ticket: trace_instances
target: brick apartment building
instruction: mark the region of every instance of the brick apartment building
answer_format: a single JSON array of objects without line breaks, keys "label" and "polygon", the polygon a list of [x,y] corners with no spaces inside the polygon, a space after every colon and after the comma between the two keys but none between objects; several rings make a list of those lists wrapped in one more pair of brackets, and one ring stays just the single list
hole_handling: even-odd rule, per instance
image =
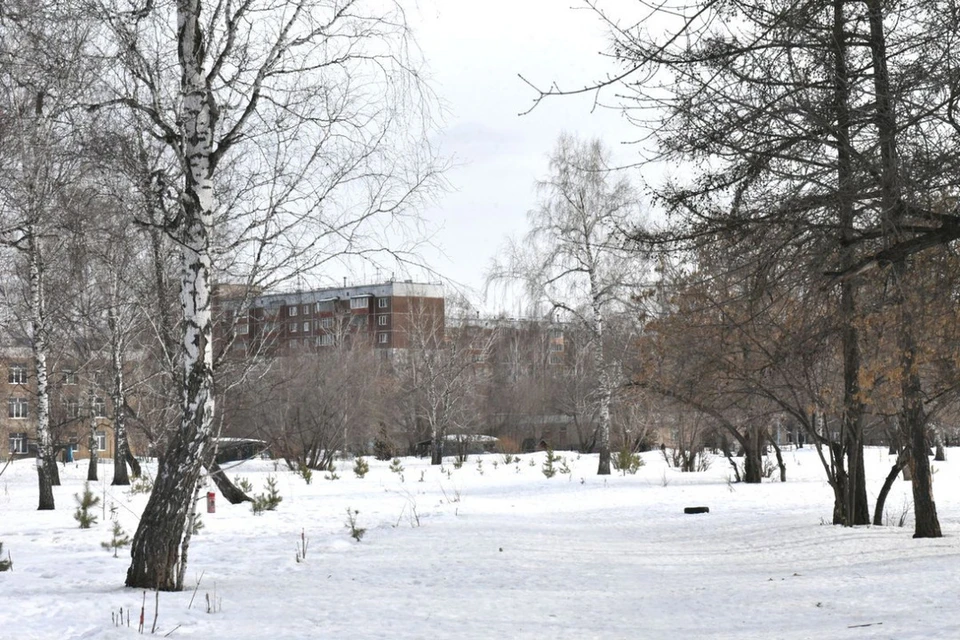
[{"label": "brick apartment building", "polygon": [[239,357],[257,355],[281,355],[319,350],[337,345],[367,346],[381,352],[385,358],[410,347],[416,336],[422,335],[425,330],[442,339],[445,307],[443,290],[440,284],[418,283],[408,280],[361,285],[337,287],[295,292],[257,295],[245,305],[248,310],[242,311],[244,300],[221,292],[222,321],[218,327],[218,338],[222,340],[231,326],[234,334],[233,353]]},{"label": "brick apartment building", "polygon": [[[102,458],[113,458],[114,438],[112,424],[112,403],[107,389],[110,383],[108,371],[86,367],[83,371],[67,366],[55,366],[49,371],[50,407],[50,429],[59,459],[73,459],[90,458],[89,435],[93,422],[97,455]],[[0,393],[5,401],[5,410],[0,410],[0,459],[36,456],[36,425],[37,415],[36,376],[30,347],[6,345],[0,349]]]}]

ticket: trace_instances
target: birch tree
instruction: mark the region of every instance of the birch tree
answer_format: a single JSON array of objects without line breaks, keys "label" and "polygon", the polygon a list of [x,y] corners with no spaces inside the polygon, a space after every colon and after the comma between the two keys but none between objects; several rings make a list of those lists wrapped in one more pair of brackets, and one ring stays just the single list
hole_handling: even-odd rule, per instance
[{"label": "birch tree", "polygon": [[212,339],[212,279],[215,274],[261,286],[298,270],[319,266],[348,253],[361,254],[382,250],[386,234],[401,237],[405,217],[434,179],[436,167],[423,143],[430,118],[424,107],[429,98],[419,78],[410,36],[398,4],[355,0],[266,0],[210,5],[194,0],[147,2],[132,8],[129,2],[103,0],[94,7],[111,40],[104,53],[119,64],[103,84],[104,97],[91,107],[114,115],[119,126],[143,121],[177,168],[177,209],[158,223],[180,249],[179,299],[182,321],[179,349],[181,392],[179,425],[163,455],[153,489],[132,543],[127,586],[181,590],[186,567],[183,545],[188,512],[213,435],[215,364]]},{"label": "birch tree", "polygon": [[493,265],[490,281],[512,278],[522,279],[531,298],[538,303],[546,303],[550,314],[561,312],[574,318],[587,329],[586,349],[591,351],[594,362],[597,414],[597,445],[600,456],[598,474],[610,475],[610,412],[612,396],[619,383],[618,362],[609,356],[605,328],[609,313],[622,310],[639,290],[644,277],[643,259],[630,246],[628,235],[639,223],[638,198],[629,182],[611,168],[608,153],[599,141],[585,142],[563,135],[550,158],[550,176],[536,185],[541,198],[539,206],[528,214],[529,230],[521,243],[510,243],[502,260]]},{"label": "birch tree", "polygon": [[50,431],[50,406],[48,356],[50,324],[47,309],[47,268],[61,244],[57,230],[59,211],[68,206],[84,171],[77,133],[80,127],[74,107],[96,74],[87,54],[90,28],[65,2],[51,0],[39,2],[8,2],[0,10],[0,153],[0,243],[16,252],[23,266],[28,314],[28,337],[32,347],[36,386],[35,393],[39,510],[55,508],[52,486],[59,483]]}]

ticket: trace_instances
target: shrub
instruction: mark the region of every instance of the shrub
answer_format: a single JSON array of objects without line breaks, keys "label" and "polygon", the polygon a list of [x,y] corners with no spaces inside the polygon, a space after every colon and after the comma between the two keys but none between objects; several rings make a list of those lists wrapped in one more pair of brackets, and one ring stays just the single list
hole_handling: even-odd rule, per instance
[{"label": "shrub", "polygon": [[353,471],[358,478],[363,478],[369,471],[369,465],[366,461],[362,456],[358,456],[355,461]]},{"label": "shrub", "polygon": [[267,477],[266,484],[267,492],[254,496],[252,504],[252,510],[254,514],[260,515],[266,510],[275,510],[282,500],[276,484],[276,478],[271,475]]},{"label": "shrub", "polygon": [[94,495],[89,488],[89,481],[84,484],[84,491],[83,495],[75,494],[78,507],[74,514],[74,519],[78,521],[80,528],[85,529],[89,528],[97,522],[97,516],[91,513],[90,510],[100,504],[100,498]]},{"label": "shrub", "polygon": [[635,475],[644,462],[639,454],[633,452],[627,448],[623,448],[611,459],[615,470],[620,471],[624,476],[628,474]]},{"label": "shrub", "polygon": [[403,474],[404,468],[400,459],[395,457],[392,460],[389,468],[391,472],[398,474]]}]

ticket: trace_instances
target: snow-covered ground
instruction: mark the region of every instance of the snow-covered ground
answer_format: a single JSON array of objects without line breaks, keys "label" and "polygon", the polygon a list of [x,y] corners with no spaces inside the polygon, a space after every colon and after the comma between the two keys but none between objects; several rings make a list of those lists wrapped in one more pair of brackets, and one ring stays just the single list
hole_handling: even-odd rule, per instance
[{"label": "snow-covered ground", "polygon": [[[246,477],[260,491],[268,475],[275,475],[283,500],[276,511],[254,517],[248,505],[230,506],[218,494],[216,514],[203,514],[203,529],[192,539],[186,591],[159,594],[156,636],[213,639],[396,638],[960,638],[960,461],[959,450],[948,451],[948,463],[936,463],[935,490],[944,539],[912,540],[912,515],[904,526],[845,528],[830,526],[832,495],[813,450],[787,451],[788,483],[769,481],[753,486],[729,483],[730,467],[720,458],[704,473],[682,474],[666,466],[659,452],[644,454],[646,464],[635,476],[595,476],[597,457],[563,453],[572,472],[547,479],[540,470],[545,453],[521,456],[520,462],[507,465],[498,455],[473,456],[461,469],[404,457],[402,475],[371,459],[367,477],[355,478],[350,463],[342,462],[335,481],[315,472],[312,484],[269,461],[248,462],[231,469],[228,475]],[[36,512],[36,476],[32,461],[14,462],[0,478],[0,540],[13,556],[14,571],[0,574],[0,639],[133,638],[145,593],[122,587],[129,557],[125,549],[116,560],[100,543],[110,539],[112,505],[123,528],[132,534],[146,499],[100,483],[93,488],[106,504],[93,529],[79,530],[73,515],[86,471],[83,463],[63,468],[55,512]],[[891,461],[880,448],[868,451],[868,476],[872,502]],[[899,480],[886,504],[893,521],[909,503],[909,485]],[[346,510],[357,510],[357,526],[368,529],[359,544],[350,537]],[[131,627],[115,627],[110,617],[122,608],[131,610]],[[146,634],[153,627],[155,594],[146,595]],[[683,515],[684,506],[710,506],[709,515]],[[296,562],[301,531],[309,543],[304,561]],[[100,476],[109,479],[111,469],[103,465]]]}]

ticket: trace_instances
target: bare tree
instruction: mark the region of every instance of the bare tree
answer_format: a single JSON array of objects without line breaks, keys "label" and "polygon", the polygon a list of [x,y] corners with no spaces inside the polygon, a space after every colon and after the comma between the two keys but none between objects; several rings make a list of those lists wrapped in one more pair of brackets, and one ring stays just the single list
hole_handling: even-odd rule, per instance
[{"label": "bare tree", "polygon": [[605,347],[605,324],[609,313],[622,308],[638,290],[645,274],[637,251],[632,251],[626,235],[639,224],[637,197],[628,181],[611,170],[608,153],[599,141],[584,142],[562,135],[550,159],[551,176],[537,185],[541,198],[540,206],[528,214],[530,229],[523,242],[510,244],[502,262],[495,264],[490,275],[491,282],[511,277],[522,279],[532,300],[548,304],[550,314],[560,311],[571,316],[588,328],[588,341],[584,347],[592,352],[596,378],[598,425],[599,475],[610,475],[610,401],[618,384],[617,363],[610,358]]},{"label": "bare tree", "polygon": [[54,0],[33,3],[9,2],[0,11],[0,82],[3,88],[0,109],[0,137],[3,141],[0,156],[0,242],[18,253],[25,267],[30,340],[36,379],[36,403],[37,467],[39,479],[39,510],[55,508],[52,487],[58,479],[49,424],[50,408],[48,357],[50,323],[47,311],[47,267],[60,243],[56,231],[59,210],[68,205],[83,171],[77,119],[73,108],[91,82],[94,67],[86,56],[90,28],[67,3]]},{"label": "bare tree", "polygon": [[131,6],[125,1],[102,0],[94,7],[109,40],[104,52],[119,64],[102,84],[104,97],[91,107],[114,115],[119,125],[145,123],[175,168],[177,207],[157,223],[180,247],[179,296],[183,322],[179,349],[181,393],[179,425],[164,454],[153,490],[133,541],[127,585],[168,590],[181,590],[186,560],[182,551],[187,514],[214,433],[212,279],[215,272],[258,286],[346,254],[380,250],[386,231],[396,234],[408,210],[435,178],[435,167],[421,135],[429,115],[401,7],[390,3],[315,0],[259,1],[209,6],[197,0]]}]

